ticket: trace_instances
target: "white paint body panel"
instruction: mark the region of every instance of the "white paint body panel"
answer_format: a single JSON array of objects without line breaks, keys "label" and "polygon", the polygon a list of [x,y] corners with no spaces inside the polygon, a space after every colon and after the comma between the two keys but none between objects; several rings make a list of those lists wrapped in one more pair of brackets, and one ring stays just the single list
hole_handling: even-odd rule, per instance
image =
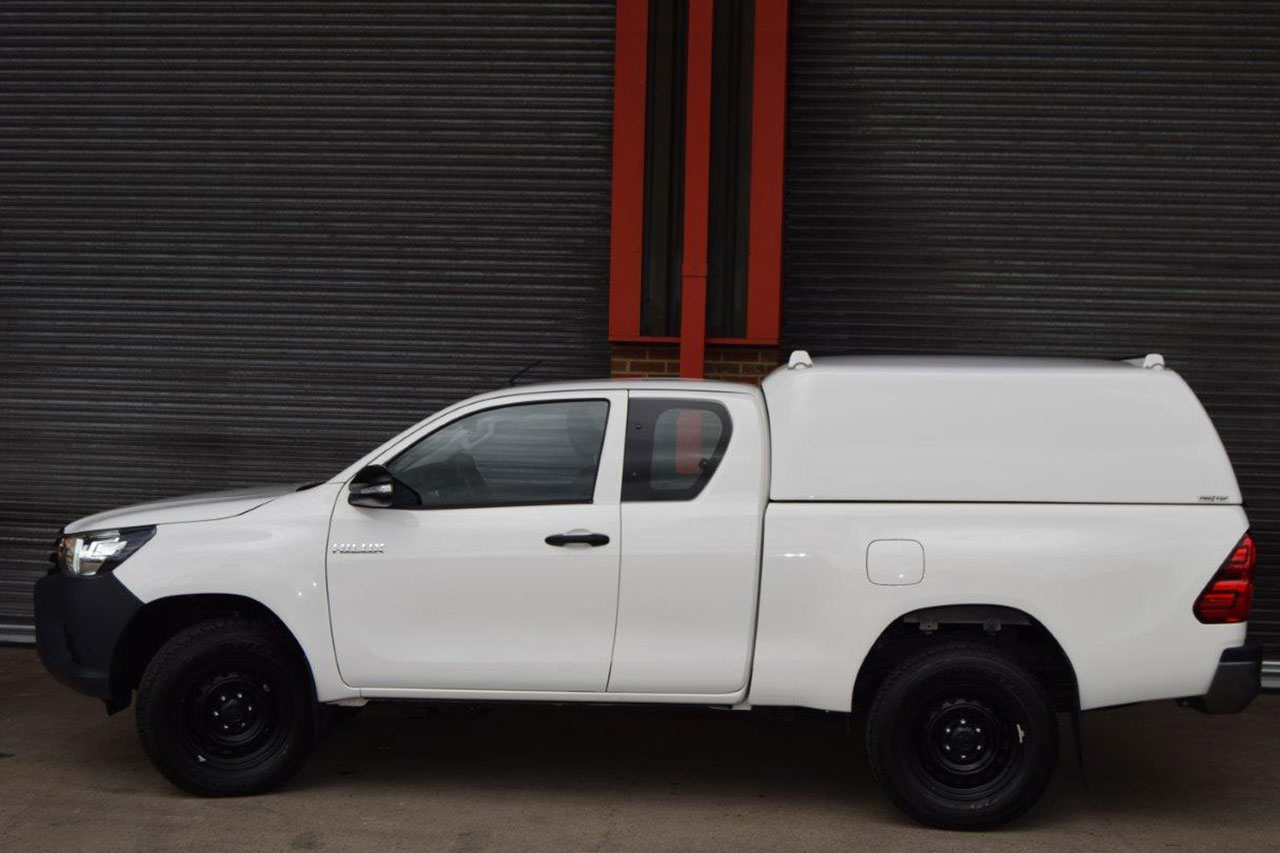
[{"label": "white paint body panel", "polygon": [[[761,392],[741,385],[695,382],[590,382],[505,389],[452,406],[397,436],[318,487],[297,493],[288,487],[138,507],[83,519],[68,530],[156,524],[158,533],[115,573],[144,603],[177,595],[217,593],[253,598],[278,616],[306,653],[321,701],[394,697],[785,705],[847,711],[859,666],[881,631],[910,611],[937,605],[988,604],[1021,609],[1055,636],[1075,669],[1084,708],[1205,693],[1222,649],[1242,644],[1246,625],[1201,625],[1191,613],[1193,601],[1248,526],[1229,463],[1198,402],[1173,372],[1098,364],[888,360],[828,365],[820,358],[813,366],[773,374]],[[466,412],[520,400],[609,398],[610,418],[592,505],[421,511],[361,510],[346,504],[346,484],[362,465],[386,460],[420,437]],[[697,499],[663,505],[619,502],[627,395],[714,397],[730,411],[734,432],[720,469]],[[544,536],[583,527],[611,535],[604,549],[551,548]],[[383,553],[328,554],[333,541],[385,543]],[[898,544],[877,555],[876,541],[919,543],[922,565]]]},{"label": "white paint body panel", "polygon": [[[567,393],[531,394],[508,398],[506,402],[608,399],[610,408],[593,504],[458,509],[368,509],[337,502],[330,534],[331,542],[375,542],[383,545],[382,554],[330,553],[327,557],[335,650],[345,682],[364,688],[606,691],[617,607],[620,545],[619,499],[626,392],[612,391],[586,395]],[[610,536],[608,545],[554,547],[544,541],[548,535],[581,529]],[[433,424],[434,430],[495,404],[488,400],[457,408]]]},{"label": "white paint body panel", "polygon": [[726,407],[733,424],[731,438],[720,466],[703,491],[691,501],[628,502],[622,504],[623,548],[617,631],[609,693],[689,693],[730,694],[745,690],[749,671],[755,616],[761,528],[767,482],[767,432],[759,391],[744,387],[737,393],[702,394],[632,391],[632,397],[685,398],[705,399],[709,395]]},{"label": "white paint body panel", "polygon": [[336,500],[346,492],[342,484],[328,483],[300,492],[291,492],[253,510],[231,518],[203,522],[159,524],[154,538],[115,571],[116,576],[140,601],[149,602],[173,596],[199,594],[225,594],[249,597],[271,610],[294,635],[310,663],[319,701],[332,701],[359,696],[358,691],[342,682],[336,666],[330,628],[324,563],[329,521]]},{"label": "white paint body panel", "polygon": [[140,504],[107,511],[80,519],[66,526],[65,533],[123,528],[127,527],[214,520],[239,515],[262,505],[278,497],[296,491],[301,484],[274,484],[248,488],[191,495]]},{"label": "white paint body panel", "polygon": [[[365,688],[407,688],[604,691],[608,678],[618,591],[619,532],[618,505],[535,506],[479,509],[377,510],[352,507],[343,502],[336,507],[331,539],[385,542],[383,554],[330,554],[328,570],[335,650],[345,682]],[[545,536],[575,529],[607,534],[611,542],[603,547],[546,545]]]},{"label": "white paint body panel", "polygon": [[1194,503],[1240,504],[1241,498],[1233,470],[1210,419],[1183,380],[1170,369],[1145,369],[1121,362],[1051,359],[859,357],[816,360],[813,367],[773,372],[763,383],[773,435],[772,500],[952,501],[969,502]]},{"label": "white paint body panel", "polygon": [[[1182,506],[924,504],[787,504],[771,504],[766,515],[760,610],[750,702],[848,710],[858,669],[879,634],[903,615],[919,608],[960,604],[1000,605],[1020,609],[1042,623],[1061,645],[1076,671],[1082,705],[1085,709],[1145,700],[1205,694],[1223,649],[1244,643],[1244,625],[1201,625],[1191,612],[1195,599],[1246,529],[1247,521],[1240,507]],[[878,586],[868,581],[863,560],[870,540],[909,537],[922,543],[929,564],[924,582],[909,586]]]}]

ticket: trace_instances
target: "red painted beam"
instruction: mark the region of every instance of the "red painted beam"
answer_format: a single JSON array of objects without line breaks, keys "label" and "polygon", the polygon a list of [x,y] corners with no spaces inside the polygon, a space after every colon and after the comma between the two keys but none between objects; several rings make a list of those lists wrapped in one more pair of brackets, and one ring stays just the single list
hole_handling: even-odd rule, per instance
[{"label": "red painted beam", "polygon": [[780,331],[782,273],[782,247],[787,67],[788,0],[757,0],[755,10],[755,35],[753,61],[753,82],[750,203],[746,338],[778,342]]},{"label": "red painted beam", "polygon": [[681,377],[701,378],[704,372],[706,329],[706,304],[711,112],[713,22],[714,0],[689,0],[688,23],[684,206],[681,319],[680,372]]},{"label": "red painted beam", "polygon": [[648,23],[649,9],[648,0],[616,0],[612,170],[611,249],[609,319],[609,339],[637,338],[641,332],[645,149],[647,90]]}]

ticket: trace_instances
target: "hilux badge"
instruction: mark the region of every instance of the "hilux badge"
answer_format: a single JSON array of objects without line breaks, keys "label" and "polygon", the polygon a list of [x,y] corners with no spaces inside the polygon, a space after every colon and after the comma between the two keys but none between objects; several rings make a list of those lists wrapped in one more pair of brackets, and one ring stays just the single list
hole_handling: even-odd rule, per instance
[{"label": "hilux badge", "polygon": [[335,542],[332,546],[332,553],[382,553],[384,548],[384,543],[363,543]]}]

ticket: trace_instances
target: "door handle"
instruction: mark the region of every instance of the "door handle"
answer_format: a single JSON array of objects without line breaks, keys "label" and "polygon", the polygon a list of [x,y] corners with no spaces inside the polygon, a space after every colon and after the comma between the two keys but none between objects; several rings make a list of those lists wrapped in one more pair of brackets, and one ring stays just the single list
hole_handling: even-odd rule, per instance
[{"label": "door handle", "polygon": [[572,544],[584,544],[594,547],[606,545],[610,541],[609,536],[600,533],[578,532],[548,535],[544,541],[549,545],[560,547]]}]

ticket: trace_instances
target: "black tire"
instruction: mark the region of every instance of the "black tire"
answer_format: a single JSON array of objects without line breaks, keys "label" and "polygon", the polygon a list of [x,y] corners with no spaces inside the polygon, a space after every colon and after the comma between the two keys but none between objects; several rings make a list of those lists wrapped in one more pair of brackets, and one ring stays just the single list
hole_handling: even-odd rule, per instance
[{"label": "black tire", "polygon": [[866,735],[870,763],[881,788],[902,811],[930,826],[952,829],[983,829],[1002,825],[1025,813],[1040,797],[1050,782],[1058,755],[1058,720],[1040,682],[1018,663],[993,648],[979,643],[948,643],[923,651],[900,664],[879,687],[869,713]]},{"label": "black tire", "polygon": [[253,795],[281,785],[301,767],[314,740],[314,701],[303,663],[291,642],[269,624],[245,618],[230,617],[209,620],[187,627],[164,644],[148,664],[139,685],[136,721],[141,742],[149,758],[165,777],[187,792],[207,796]]}]

